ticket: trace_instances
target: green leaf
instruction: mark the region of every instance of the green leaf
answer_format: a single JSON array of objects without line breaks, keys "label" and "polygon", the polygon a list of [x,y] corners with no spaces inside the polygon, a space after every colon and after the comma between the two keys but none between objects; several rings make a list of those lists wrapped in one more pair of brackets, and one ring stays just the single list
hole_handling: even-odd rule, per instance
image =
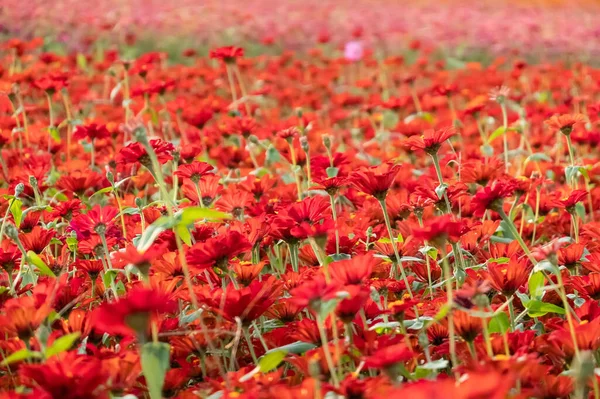
[{"label": "green leaf", "polygon": [[286,350],[280,349],[268,353],[259,359],[258,364],[259,370],[264,373],[272,370],[278,367],[288,353]]},{"label": "green leaf", "polygon": [[162,399],[162,390],[166,373],[168,371],[170,363],[170,348],[169,344],[160,342],[150,342],[143,345],[141,349],[141,362],[143,374],[145,378],[150,397],[152,399]]},{"label": "green leaf", "polygon": [[91,199],[93,197],[97,195],[106,193],[114,191],[112,186],[110,186],[101,189],[92,194],[89,198]]},{"label": "green leaf", "polygon": [[78,241],[77,238],[73,237],[69,237],[65,240],[69,250],[73,252],[77,250],[78,245]]},{"label": "green leaf", "polygon": [[553,304],[542,302],[539,300],[531,300],[524,305],[527,309],[530,317],[540,317],[545,315],[549,313],[565,314],[565,310],[563,308]]},{"label": "green leaf", "polygon": [[59,132],[58,128],[54,126],[49,126],[48,129],[49,134],[53,140],[57,143],[60,143],[61,141],[60,133]]},{"label": "green leaf", "polygon": [[445,196],[444,195],[448,187],[448,185],[444,183],[445,184],[440,184],[440,185],[436,187],[435,192],[440,200],[441,199]]},{"label": "green leaf", "polygon": [[418,366],[419,368],[429,370],[436,370],[445,369],[448,365],[449,364],[448,360],[444,359],[437,359],[439,360],[431,361],[429,362]]},{"label": "green leaf", "polygon": [[488,144],[492,142],[499,137],[501,137],[505,133],[507,129],[506,129],[502,126],[498,128],[488,137]]},{"label": "green leaf", "polygon": [[384,111],[382,117],[382,122],[384,127],[388,129],[390,129],[394,127],[398,124],[399,118],[398,114],[396,112],[390,111]]},{"label": "green leaf", "polygon": [[485,145],[480,146],[480,150],[483,156],[489,157],[493,156],[494,152],[494,148],[490,145],[486,143]]},{"label": "green leaf", "polygon": [[80,332],[73,332],[75,333],[68,334],[56,339],[50,347],[46,349],[45,354],[46,358],[49,358],[60,353],[67,351],[72,347],[80,336]]},{"label": "green leaf", "polygon": [[146,229],[139,239],[136,246],[139,251],[145,251],[150,248],[150,247],[159,235],[164,231],[173,226],[173,222],[170,218],[166,216],[162,216],[149,226]]},{"label": "green leaf", "polygon": [[15,198],[12,202],[10,207],[10,211],[13,217],[15,224],[16,227],[19,228],[22,220],[23,211],[22,210],[22,201],[18,199]]},{"label": "green leaf", "polygon": [[580,166],[574,165],[576,166],[567,166],[565,169],[565,173],[566,181],[569,182],[577,178],[580,171]]},{"label": "green leaf", "polygon": [[534,153],[532,154],[526,158],[525,163],[527,163],[531,161],[535,161],[535,162],[539,161],[543,161],[550,162],[553,160],[545,153]]},{"label": "green leaf", "polygon": [[40,275],[50,276],[52,277],[56,277],[54,273],[52,271],[38,255],[32,251],[28,251],[27,253],[27,257],[28,263],[29,263],[35,266],[39,271]]},{"label": "green leaf", "polygon": [[321,303],[319,310],[319,314],[320,316],[323,320],[332,312],[333,312],[337,305],[339,301],[338,299],[332,299]]},{"label": "green leaf", "polygon": [[528,287],[530,297],[534,299],[541,299],[543,293],[543,289],[545,280],[544,274],[540,271],[538,271],[531,274],[529,278]]},{"label": "green leaf", "polygon": [[448,304],[444,304],[440,309],[436,315],[434,316],[434,320],[438,321],[444,319],[450,310],[451,308],[452,307]]},{"label": "green leaf", "polygon": [[87,59],[85,55],[81,53],[78,53],[76,57],[76,61],[77,65],[81,70],[85,71],[87,68]]},{"label": "green leaf", "polygon": [[335,167],[328,167],[326,170],[326,171],[328,178],[336,177],[338,175],[339,169]]},{"label": "green leaf", "polygon": [[508,316],[504,312],[500,312],[490,320],[488,329],[490,333],[498,333],[505,334],[508,330],[510,326],[510,321]]},{"label": "green leaf", "polygon": [[316,345],[306,342],[299,341],[272,349],[266,352],[267,355],[272,352],[282,350],[287,352],[285,353],[300,354],[307,352],[312,349],[316,348]]},{"label": "green leaf", "polygon": [[9,356],[3,359],[0,365],[4,366],[21,361],[27,359],[33,358],[40,359],[44,356],[39,352],[31,351],[27,349],[22,349],[13,353]]},{"label": "green leaf", "polygon": [[111,287],[114,282],[117,275],[120,271],[121,270],[114,269],[110,269],[105,272],[102,277],[102,280],[105,288],[108,289]]},{"label": "green leaf", "polygon": [[176,233],[179,237],[186,245],[191,246],[192,244],[191,235],[189,230],[186,225],[180,224],[175,227],[175,231]]},{"label": "green leaf", "polygon": [[191,225],[197,221],[204,219],[209,220],[216,220],[231,219],[231,215],[222,212],[207,208],[195,207],[187,207],[180,211],[177,216],[179,222],[185,226]]}]

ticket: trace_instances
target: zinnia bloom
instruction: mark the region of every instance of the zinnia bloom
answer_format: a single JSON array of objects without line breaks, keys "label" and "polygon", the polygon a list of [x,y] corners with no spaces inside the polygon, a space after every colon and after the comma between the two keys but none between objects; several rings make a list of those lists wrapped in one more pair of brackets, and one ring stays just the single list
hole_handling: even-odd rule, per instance
[{"label": "zinnia bloom", "polygon": [[[117,163],[128,165],[129,164],[139,163],[151,170],[152,166],[150,157],[147,153],[143,145],[138,142],[134,142],[121,149],[117,155],[116,159]],[[173,158],[171,154],[175,149],[173,145],[160,139],[154,139],[149,141],[149,142],[155,153],[160,164],[164,164]]]},{"label": "zinnia bloom", "polygon": [[585,116],[581,114],[564,114],[562,115],[555,115],[545,122],[549,127],[559,131],[565,135],[570,135],[572,131],[575,124],[581,123],[585,123]]},{"label": "zinnia bloom", "polygon": [[443,143],[451,137],[456,134],[455,129],[450,128],[435,130],[429,129],[424,132],[422,136],[410,136],[404,143],[405,146],[412,151],[422,150],[431,155],[435,155]]},{"label": "zinnia bloom", "polygon": [[218,59],[223,61],[226,63],[233,63],[238,58],[244,56],[244,49],[239,47],[231,46],[226,46],[217,48],[210,51],[210,58],[214,59]]},{"label": "zinnia bloom", "polygon": [[371,195],[380,201],[384,200],[396,177],[400,170],[400,166],[396,165],[392,166],[388,164],[384,164],[379,166],[361,169],[352,173],[349,180],[361,192]]},{"label": "zinnia bloom", "polygon": [[156,318],[159,313],[174,313],[177,309],[177,303],[169,298],[166,294],[155,289],[137,287],[130,290],[125,297],[120,298],[118,302],[106,303],[102,305],[94,312],[93,319],[93,324],[97,330],[114,335],[126,335],[135,334],[139,339],[143,341],[149,329],[151,321]]}]

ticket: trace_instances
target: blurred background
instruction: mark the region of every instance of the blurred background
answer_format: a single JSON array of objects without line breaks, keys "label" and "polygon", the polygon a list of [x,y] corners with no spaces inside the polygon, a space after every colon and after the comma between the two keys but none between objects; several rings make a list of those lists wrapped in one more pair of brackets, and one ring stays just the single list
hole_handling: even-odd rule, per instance
[{"label": "blurred background", "polygon": [[128,55],[154,50],[165,51],[176,57],[188,48],[204,53],[214,46],[232,44],[245,47],[247,55],[291,50],[305,50],[320,46],[329,46],[339,50],[347,41],[360,40],[367,48],[389,55],[413,46],[435,50],[460,59],[475,60],[492,59],[498,55],[516,54],[528,60],[542,60],[557,57],[587,61],[597,59],[600,54],[600,1],[524,0],[481,1],[473,0],[232,0],[96,0],[92,1],[70,0],[27,0],[25,7],[23,0],[2,0],[0,12],[0,32],[5,38],[16,37],[23,39],[44,38],[49,51],[87,51],[91,45],[108,48],[117,46]]}]

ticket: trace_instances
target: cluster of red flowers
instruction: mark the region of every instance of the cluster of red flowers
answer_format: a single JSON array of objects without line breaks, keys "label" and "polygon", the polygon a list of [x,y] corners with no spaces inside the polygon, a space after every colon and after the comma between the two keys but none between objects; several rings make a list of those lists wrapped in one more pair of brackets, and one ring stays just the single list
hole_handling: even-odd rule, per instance
[{"label": "cluster of red flowers", "polygon": [[599,398],[600,314],[600,157],[600,71],[583,64],[528,65],[525,61],[500,59],[487,66],[473,63],[451,68],[420,53],[415,63],[396,57],[377,59],[367,53],[359,60],[331,57],[317,50],[302,58],[289,53],[247,59],[239,47],[216,48],[205,58],[191,55],[188,65],[169,64],[165,53],[150,53],[134,60],[121,60],[117,53],[62,56],[41,51],[37,42],[11,40],[0,62],[0,334],[0,398],[154,398],[387,398]]}]

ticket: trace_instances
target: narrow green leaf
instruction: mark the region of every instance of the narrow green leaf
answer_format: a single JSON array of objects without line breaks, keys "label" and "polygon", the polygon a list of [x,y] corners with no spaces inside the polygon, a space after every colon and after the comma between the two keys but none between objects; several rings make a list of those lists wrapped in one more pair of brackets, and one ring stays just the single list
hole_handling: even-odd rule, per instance
[{"label": "narrow green leaf", "polygon": [[197,221],[204,219],[211,220],[216,220],[231,219],[231,215],[222,212],[207,208],[195,207],[188,207],[184,208],[178,216],[181,224],[185,226],[191,225]]},{"label": "narrow green leaf", "polygon": [[553,304],[542,302],[538,300],[531,300],[525,305],[527,309],[530,317],[540,317],[545,315],[549,313],[565,314],[565,310],[563,308]]},{"label": "narrow green leaf", "polygon": [[529,293],[531,298],[536,299],[541,299],[541,295],[542,296],[545,278],[542,272],[538,271],[531,274],[529,278],[528,287]]},{"label": "narrow green leaf", "polygon": [[33,358],[39,359],[43,357],[41,353],[28,350],[29,349],[22,349],[13,353],[9,356],[3,359],[0,365],[4,366],[21,361],[26,359]]},{"label": "narrow green leaf", "polygon": [[328,167],[326,170],[327,176],[330,178],[335,177],[338,175],[339,169],[335,167]]},{"label": "narrow green leaf", "polygon": [[73,332],[75,333],[68,334],[56,339],[50,347],[46,349],[45,354],[46,358],[49,358],[60,353],[67,351],[72,347],[80,336],[80,332]]},{"label": "narrow green leaf", "polygon": [[10,211],[13,217],[14,221],[16,227],[19,228],[22,220],[23,211],[22,210],[22,201],[18,199],[14,199],[12,202],[10,207]]},{"label": "narrow green leaf", "polygon": [[499,137],[501,137],[506,131],[506,129],[502,126],[498,128],[488,137],[488,143],[490,143],[492,142]]},{"label": "narrow green leaf", "polygon": [[184,243],[189,246],[192,245],[191,235],[189,230],[186,225],[180,224],[175,227],[175,232]]},{"label": "narrow green leaf", "polygon": [[266,354],[273,352],[282,350],[287,352],[285,353],[300,354],[304,353],[309,350],[313,349],[317,346],[315,344],[299,341],[272,349],[266,352]]},{"label": "narrow green leaf", "polygon": [[44,275],[54,277],[56,277],[54,273],[52,271],[38,255],[32,251],[28,251],[27,253],[27,257],[28,263],[29,263],[35,266],[39,271],[40,275]]},{"label": "narrow green leaf", "polygon": [[150,248],[150,247],[159,235],[164,231],[172,227],[173,221],[168,217],[164,216],[159,218],[146,229],[139,239],[137,243],[137,249],[141,251],[145,251]]},{"label": "narrow green leaf", "polygon": [[160,342],[150,342],[143,345],[141,349],[141,361],[143,374],[146,380],[146,384],[149,392],[150,399],[161,399],[165,376],[170,364],[170,348],[169,344]]},{"label": "narrow green leaf", "polygon": [[280,350],[273,351],[264,355],[263,357],[259,359],[258,365],[261,372],[265,373],[278,367],[288,353],[286,350],[278,349]]},{"label": "narrow green leaf", "polygon": [[500,312],[490,320],[488,329],[490,333],[499,333],[503,334],[507,332],[510,326],[510,321],[508,316],[504,312]]}]

